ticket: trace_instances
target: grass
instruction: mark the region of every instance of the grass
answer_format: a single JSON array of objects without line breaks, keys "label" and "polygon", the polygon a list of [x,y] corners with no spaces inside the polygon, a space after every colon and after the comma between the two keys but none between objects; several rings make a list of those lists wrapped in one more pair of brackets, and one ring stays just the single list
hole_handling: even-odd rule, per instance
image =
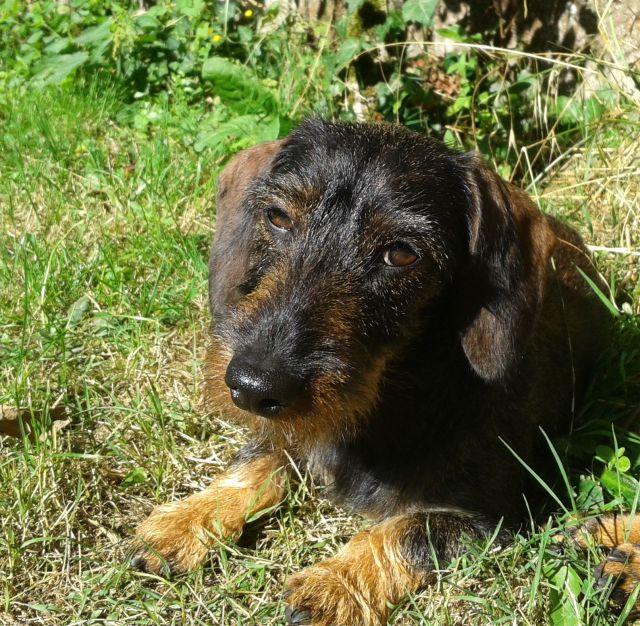
[{"label": "grass", "polygon": [[[0,405],[24,409],[30,415],[31,435],[20,438],[0,437],[0,623],[61,625],[284,624],[280,595],[288,575],[331,554],[366,522],[328,504],[306,481],[293,485],[281,510],[264,522],[253,546],[218,545],[205,568],[168,582],[127,568],[126,541],[153,504],[177,498],[202,487],[223,465],[246,437],[220,415],[206,414],[200,404],[201,359],[209,322],[206,298],[206,256],[215,225],[214,182],[222,160],[205,150],[197,155],[170,127],[142,133],[116,122],[123,106],[117,91],[103,85],[20,93],[7,101],[0,118]],[[599,481],[604,465],[595,459],[597,445],[623,446],[637,476],[640,463],[640,438],[632,433],[640,395],[640,315],[639,257],[607,249],[639,249],[640,193],[637,149],[638,109],[615,108],[589,128],[584,142],[528,188],[546,210],[571,222],[597,247],[597,261],[625,312],[570,447],[555,444],[581,510],[626,508],[624,494],[607,492]],[[440,564],[447,576],[394,611],[390,624],[616,624],[618,618],[607,611],[608,589],[594,589],[593,570],[603,553],[578,554],[570,545],[560,550],[551,538],[573,518],[560,512],[547,525],[516,536],[511,546],[469,545],[469,554],[452,564]],[[581,486],[593,483],[591,497]]]}]

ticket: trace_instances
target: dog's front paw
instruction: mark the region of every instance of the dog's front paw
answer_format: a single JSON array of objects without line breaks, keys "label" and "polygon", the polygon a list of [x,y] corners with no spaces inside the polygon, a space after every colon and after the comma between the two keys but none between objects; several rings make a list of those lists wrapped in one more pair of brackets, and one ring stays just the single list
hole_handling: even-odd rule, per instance
[{"label": "dog's front paw", "polygon": [[352,571],[347,565],[339,559],[334,558],[322,562],[315,566],[310,567],[295,575],[289,581],[285,595],[288,606],[285,613],[289,624],[293,626],[379,626],[385,623],[387,614],[386,602],[376,588],[376,581],[367,577],[365,572]]},{"label": "dog's front paw", "polygon": [[231,529],[214,527],[206,510],[212,506],[195,495],[182,501],[157,507],[151,514],[136,530],[135,553],[132,564],[135,568],[152,573],[159,574],[178,573],[190,571],[198,567],[205,559],[214,534],[227,537],[233,535]]},{"label": "dog's front paw", "polygon": [[137,529],[135,542],[137,554],[132,561],[133,566],[153,573],[182,572],[193,570],[205,560],[208,550],[218,539],[235,541],[240,537],[247,519],[266,509],[273,507],[282,499],[285,489],[285,475],[279,455],[260,455],[230,469],[215,480],[210,487],[181,501],[156,508],[151,514]]},{"label": "dog's front paw", "polygon": [[428,579],[425,568],[413,566],[404,556],[412,541],[423,541],[424,516],[411,514],[392,517],[377,525],[356,535],[332,558],[304,570],[290,579],[285,596],[289,606],[286,614],[291,626],[380,626],[386,623],[389,611],[388,605],[397,603],[409,592],[417,590]]}]

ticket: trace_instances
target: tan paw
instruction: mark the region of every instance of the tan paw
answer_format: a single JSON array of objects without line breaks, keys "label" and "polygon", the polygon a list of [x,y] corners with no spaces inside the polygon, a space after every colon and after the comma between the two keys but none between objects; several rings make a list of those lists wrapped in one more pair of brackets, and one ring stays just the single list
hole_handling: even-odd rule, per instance
[{"label": "tan paw", "polygon": [[232,529],[221,527],[210,520],[211,497],[204,499],[200,493],[182,501],[157,507],[145,521],[137,528],[135,542],[136,555],[132,561],[133,567],[152,573],[161,574],[179,573],[193,570],[203,563],[215,535],[234,540],[236,534]]},{"label": "tan paw", "polygon": [[182,572],[193,570],[205,560],[208,550],[218,539],[235,541],[240,537],[247,519],[265,509],[269,510],[280,502],[285,492],[285,481],[280,458],[276,456],[260,456],[245,463],[231,468],[216,479],[210,487],[181,501],[156,508],[136,531],[136,547],[138,554],[132,561],[133,566],[153,573]]},{"label": "tan paw", "polygon": [[425,572],[413,569],[405,559],[403,553],[413,529],[422,531],[424,522],[421,515],[400,515],[388,519],[356,535],[332,558],[304,570],[290,579],[285,596],[288,606],[286,616],[291,626],[380,626],[386,623],[389,611],[388,605],[400,601],[407,592],[417,590],[426,580]]},{"label": "tan paw", "polygon": [[359,578],[359,573],[342,560],[334,558],[322,562],[315,566],[307,568],[290,578],[285,595],[287,604],[286,617],[290,626],[379,626],[386,623],[387,612],[386,601],[377,591],[375,585],[371,585]]}]

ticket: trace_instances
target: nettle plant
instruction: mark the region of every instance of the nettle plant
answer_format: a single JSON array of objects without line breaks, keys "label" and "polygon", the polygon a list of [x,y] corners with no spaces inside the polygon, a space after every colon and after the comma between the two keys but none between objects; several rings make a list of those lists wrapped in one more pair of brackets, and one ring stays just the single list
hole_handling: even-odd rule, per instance
[{"label": "nettle plant", "polygon": [[18,1],[5,3],[6,12],[0,23],[0,33],[5,44],[0,54],[5,65],[12,69],[12,74],[28,79],[38,85],[59,84],[77,70],[100,70],[108,73],[132,91],[131,96],[181,89],[194,92],[198,91],[202,62],[219,47],[229,53],[228,41],[241,41],[252,38],[253,9],[234,1],[210,2],[203,0],[161,0],[146,8],[132,3],[114,0],[72,0],[66,4],[46,0],[27,3]]},{"label": "nettle plant", "polygon": [[[54,0],[8,1],[0,24],[0,61],[8,70],[0,80],[12,87],[26,82],[39,87],[70,81],[73,76],[103,76],[115,83],[132,106],[123,119],[145,133],[163,120],[169,103],[182,105],[179,130],[197,151],[209,150],[222,157],[253,143],[285,135],[298,120],[311,113],[337,118],[397,121],[415,129],[439,136],[451,145],[483,152],[505,176],[522,176],[533,160],[542,163],[541,152],[553,145],[571,145],[583,131],[585,123],[600,116],[605,106],[602,94],[594,94],[586,104],[555,93],[550,86],[554,68],[551,64],[541,70],[533,59],[503,53],[488,55],[477,45],[491,38],[493,31],[471,35],[456,27],[438,31],[439,35],[461,45],[442,58],[434,56],[429,40],[438,0],[408,0],[392,11],[377,0],[348,0],[343,15],[334,22],[307,22],[294,12],[283,15],[277,2],[268,8],[251,0],[206,2],[202,0],[160,0],[148,7],[119,0],[71,0],[65,5]],[[535,154],[523,160],[522,152],[531,148]]]}]

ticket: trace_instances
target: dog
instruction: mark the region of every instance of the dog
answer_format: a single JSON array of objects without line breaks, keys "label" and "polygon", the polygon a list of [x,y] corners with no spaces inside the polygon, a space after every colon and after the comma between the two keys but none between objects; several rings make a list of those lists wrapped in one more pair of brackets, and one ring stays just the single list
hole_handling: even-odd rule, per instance
[{"label": "dog", "polygon": [[[476,154],[459,153],[399,126],[335,123],[307,119],[285,139],[260,144],[236,155],[219,176],[216,232],[210,258],[210,308],[215,322],[207,355],[204,393],[208,404],[249,427],[252,439],[206,491],[157,509],[138,527],[136,566],[160,573],[164,562],[179,573],[199,566],[215,538],[238,539],[249,517],[284,500],[291,458],[324,485],[335,500],[377,522],[355,536],[333,557],[294,575],[288,582],[286,614],[290,624],[376,626],[386,623],[389,606],[429,582],[437,561],[446,562],[461,554],[466,541],[517,528],[538,503],[537,487],[524,463],[542,476],[553,463],[544,437],[568,432],[597,358],[609,341],[609,315],[583,276],[600,286],[602,282],[579,235],[556,219],[542,214],[524,192],[499,178]],[[629,520],[610,518],[584,532],[614,536]],[[601,572],[607,576],[618,561],[612,559]]]}]

